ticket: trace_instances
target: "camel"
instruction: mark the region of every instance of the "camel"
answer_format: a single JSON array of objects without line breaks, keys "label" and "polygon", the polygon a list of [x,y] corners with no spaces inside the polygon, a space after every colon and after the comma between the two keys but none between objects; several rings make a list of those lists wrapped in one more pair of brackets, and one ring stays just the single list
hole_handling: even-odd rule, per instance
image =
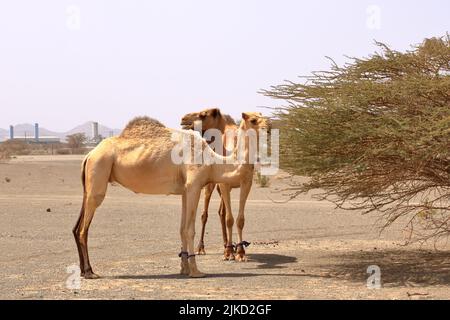
[{"label": "camel", "polygon": [[[222,196],[222,192],[228,192],[228,198],[231,188],[240,188],[240,183],[216,188],[221,197],[219,209],[219,213],[222,229],[222,234],[224,245],[224,260],[229,260],[246,261],[245,248],[250,244],[243,240],[242,234],[245,221],[244,210],[245,203],[240,205],[240,210],[236,221],[238,232],[238,242],[235,247],[232,242],[232,228],[234,220],[231,212],[226,213],[226,207]],[[217,108],[211,108],[199,112],[195,112],[187,114],[182,118],[181,125],[184,130],[194,130],[194,125],[197,121],[201,121],[202,137],[207,130],[218,129],[222,134],[223,155],[234,149],[234,145],[237,143],[236,139],[227,139],[226,132],[239,130],[236,122],[228,115],[224,114]],[[216,186],[216,183],[210,183],[204,189],[204,209],[201,218],[202,226],[200,238],[197,248],[197,254],[206,254],[205,249],[204,238],[206,225],[208,218],[208,213],[211,197]],[[247,167],[249,171],[253,174],[253,167]],[[251,187],[251,185],[243,192],[249,192]],[[242,195],[243,202],[248,196]],[[258,114],[259,119],[262,114]]]},{"label": "camel", "polygon": [[[89,260],[88,249],[88,231],[96,210],[102,203],[106,195],[108,183],[116,183],[136,193],[149,194],[170,194],[182,196],[182,209],[180,231],[182,247],[179,255],[181,259],[181,274],[196,278],[206,276],[197,267],[194,250],[195,222],[197,208],[202,187],[210,183],[241,184],[241,190],[249,190],[252,178],[247,167],[253,165],[246,163],[229,163],[236,156],[224,157],[215,153],[200,135],[192,131],[171,129],[166,127],[158,121],[147,117],[139,117],[130,121],[120,136],[109,138],[104,140],[86,156],[82,163],[81,169],[82,173],[83,199],[79,217],[73,231],[79,255],[81,275],[87,279],[95,279],[100,277],[93,271]],[[215,161],[211,164],[198,164],[190,162],[176,163],[173,158],[174,152],[184,138],[200,145],[201,151]],[[243,120],[240,127],[240,132],[244,146],[244,153],[245,159],[249,158],[248,138],[244,138],[246,133],[250,129],[258,130],[267,128],[266,120],[255,112],[242,113]],[[231,202],[227,192],[224,196],[224,203],[229,213]],[[219,162],[225,160],[225,165]],[[240,197],[246,197],[247,193]]]}]

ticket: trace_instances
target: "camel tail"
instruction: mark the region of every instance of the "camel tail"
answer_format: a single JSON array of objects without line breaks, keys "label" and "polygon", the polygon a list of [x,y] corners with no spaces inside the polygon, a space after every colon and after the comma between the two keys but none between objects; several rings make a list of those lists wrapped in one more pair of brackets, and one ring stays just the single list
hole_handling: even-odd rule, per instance
[{"label": "camel tail", "polygon": [[86,191],[86,178],[85,176],[86,166],[89,154],[88,153],[84,159],[81,166],[81,179],[83,188],[83,192],[85,195]]}]

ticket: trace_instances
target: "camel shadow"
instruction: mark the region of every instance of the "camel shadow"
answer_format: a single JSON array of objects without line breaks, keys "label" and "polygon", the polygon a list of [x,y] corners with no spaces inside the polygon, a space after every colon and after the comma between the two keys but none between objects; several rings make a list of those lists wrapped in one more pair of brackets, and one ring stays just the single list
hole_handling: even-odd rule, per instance
[{"label": "camel shadow", "polygon": [[[281,264],[294,263],[298,260],[294,257],[275,254],[251,254],[249,257],[249,262],[255,262],[259,264],[255,269],[278,269],[285,268],[287,267]],[[178,274],[155,274],[153,275],[121,275],[106,277],[107,279],[138,280],[156,280],[160,279],[173,280],[185,280],[189,277]],[[247,277],[268,276],[272,276],[276,275],[281,276],[285,276],[285,274],[276,274],[254,273],[208,273],[206,278],[236,278]],[[299,276],[307,276],[304,274],[299,274]],[[293,274],[289,274],[288,276],[293,276]]]},{"label": "camel shadow", "polygon": [[[192,279],[187,276],[179,274],[155,274],[153,275],[120,275],[116,276],[104,277],[110,279],[131,280],[181,280],[185,281],[187,279]],[[253,277],[260,276],[263,274],[249,273],[208,273],[205,278],[197,278],[199,279],[222,278],[232,278],[249,277]]]},{"label": "camel shadow", "polygon": [[288,266],[283,266],[283,264],[286,264],[293,263],[297,262],[297,258],[295,257],[277,254],[250,254],[249,257],[249,261],[258,263],[260,264],[256,267],[259,269],[278,269],[285,268]]},{"label": "camel shadow", "polygon": [[386,250],[350,252],[350,253],[328,256],[326,258],[331,258],[331,261],[339,261],[338,263],[328,264],[324,267],[320,266],[322,276],[340,279],[355,282],[366,282],[368,277],[367,268],[372,265],[380,266],[382,286],[396,287],[407,286],[450,285],[450,252],[418,250]]}]

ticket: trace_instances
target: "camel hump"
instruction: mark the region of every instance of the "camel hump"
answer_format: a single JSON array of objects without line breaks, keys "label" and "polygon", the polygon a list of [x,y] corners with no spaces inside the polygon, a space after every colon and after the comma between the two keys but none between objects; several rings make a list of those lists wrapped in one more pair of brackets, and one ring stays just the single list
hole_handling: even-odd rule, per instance
[{"label": "camel hump", "polygon": [[133,119],[126,125],[125,129],[121,133],[120,137],[126,138],[137,137],[141,137],[158,132],[164,131],[168,128],[159,121],[155,119],[145,116],[140,116],[142,117],[137,117]]}]

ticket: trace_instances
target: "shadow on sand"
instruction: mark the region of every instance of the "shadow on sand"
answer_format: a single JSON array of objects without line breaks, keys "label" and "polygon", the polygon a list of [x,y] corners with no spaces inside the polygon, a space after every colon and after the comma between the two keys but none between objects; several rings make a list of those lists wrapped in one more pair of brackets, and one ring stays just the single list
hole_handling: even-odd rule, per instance
[{"label": "shadow on sand", "polygon": [[[295,257],[288,256],[276,254],[250,254],[249,257],[249,262],[253,262],[258,263],[256,269],[277,269],[286,268],[286,266],[281,266],[284,264],[297,262],[297,258]],[[162,275],[122,275],[107,277],[105,278],[114,279],[149,279],[147,280],[156,279],[185,279],[188,277],[177,274],[164,274]],[[229,273],[207,274],[207,278],[234,278],[247,277],[264,276],[268,275],[273,276],[295,276],[295,274],[276,274],[254,273],[233,273]],[[301,274],[301,276],[305,276],[305,274]]]},{"label": "shadow on sand", "polygon": [[[137,280],[164,280],[162,279],[182,280],[191,279],[187,276],[178,274],[155,274],[153,275],[120,275],[116,276],[104,277],[108,279]],[[214,274],[208,273],[204,279],[215,278],[233,278],[250,277],[261,276],[264,274],[246,273],[233,273],[222,273]]]},{"label": "shadow on sand", "polygon": [[398,250],[375,250],[370,252],[366,251],[351,252],[344,254],[335,255],[324,257],[336,263],[332,263],[319,267],[323,272],[323,276],[355,282],[366,282],[368,277],[367,268],[372,265],[376,265],[380,267],[382,284],[390,287],[409,286],[450,285],[450,252],[422,250],[412,250],[400,249]]},{"label": "shadow on sand", "polygon": [[[396,250],[354,251],[342,254],[334,254],[322,255],[316,263],[303,266],[308,272],[297,272],[283,265],[296,262],[298,258],[276,254],[249,254],[249,261],[259,263],[253,270],[261,270],[261,272],[254,271],[247,273],[219,273],[207,274],[207,278],[233,278],[267,276],[305,277],[324,278],[349,281],[357,283],[365,283],[368,277],[367,268],[372,265],[378,265],[381,270],[381,279],[383,286],[395,287],[414,286],[450,285],[450,252],[429,251],[425,250],[398,249]],[[106,278],[113,279],[184,279],[188,277],[177,274],[163,274],[161,275],[119,275]],[[272,273],[263,272],[262,269],[287,269],[290,271]]]},{"label": "shadow on sand", "polygon": [[259,269],[276,269],[287,268],[287,266],[283,266],[284,264],[293,263],[297,263],[297,257],[288,256],[277,254],[249,254],[249,261],[259,263],[257,267]]}]

